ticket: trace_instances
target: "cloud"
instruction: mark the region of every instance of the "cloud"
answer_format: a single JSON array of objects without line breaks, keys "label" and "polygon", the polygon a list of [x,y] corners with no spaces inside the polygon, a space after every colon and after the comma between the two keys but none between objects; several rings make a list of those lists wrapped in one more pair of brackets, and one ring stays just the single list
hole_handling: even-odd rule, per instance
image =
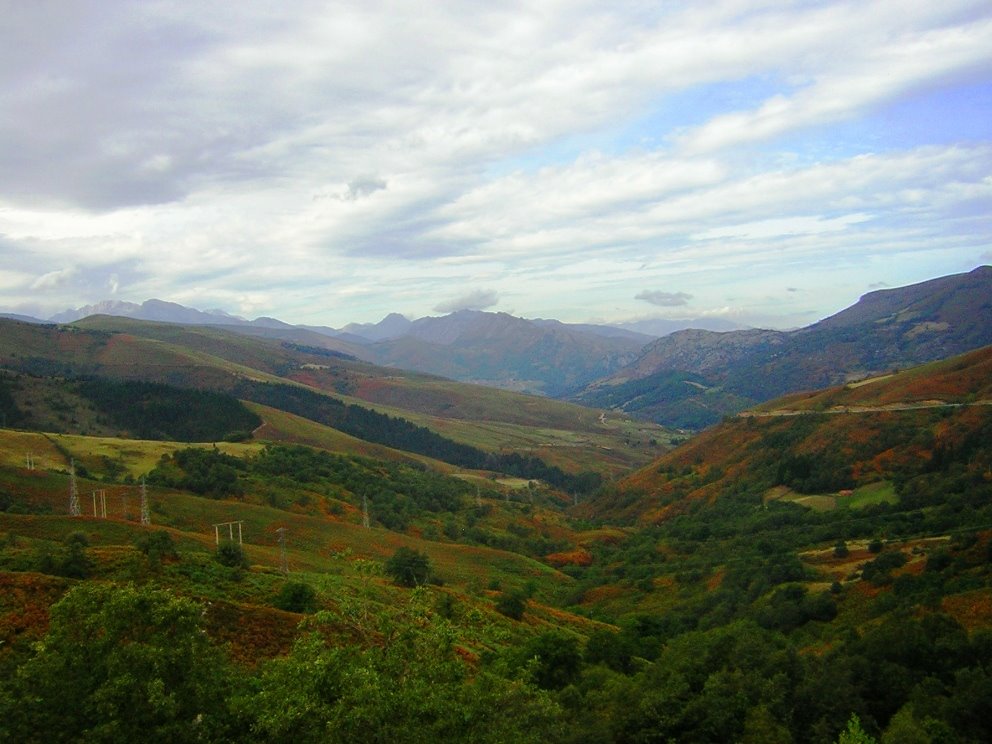
[{"label": "cloud", "polygon": [[868,287],[869,289],[873,290],[890,287],[890,285],[883,281],[879,281],[869,284]]},{"label": "cloud", "polygon": [[[765,140],[792,130],[851,118],[859,112],[896,98],[916,88],[932,85],[949,76],[965,76],[992,60],[992,20],[984,19],[967,26],[927,27],[927,12],[914,7],[902,28],[888,30],[883,37],[872,31],[857,31],[851,27],[848,13],[861,11],[852,7],[837,6],[813,14],[821,19],[822,40],[814,44],[809,58],[814,60],[825,52],[825,39],[839,55],[831,64],[809,71],[810,82],[791,91],[771,96],[755,109],[721,114],[677,137],[681,145],[687,152],[705,152],[733,145]],[[896,10],[883,2],[867,9],[869,17]],[[866,16],[864,29],[872,29],[875,25]],[[846,43],[837,34],[853,34]],[[798,33],[805,34],[810,28],[803,26]],[[802,78],[801,68],[792,76]],[[922,24],[914,29],[913,21]]]},{"label": "cloud", "polygon": [[686,305],[693,295],[683,292],[677,292],[673,293],[654,290],[646,290],[636,294],[635,299],[642,300],[661,307],[676,307]]},{"label": "cloud", "polygon": [[76,267],[69,267],[49,272],[38,277],[31,284],[31,290],[47,290],[56,288],[68,282],[76,275],[77,271]]},{"label": "cloud", "polygon": [[[805,287],[812,270],[823,281],[800,296],[807,305],[831,311],[847,285],[887,265],[894,284],[954,271],[988,247],[992,149],[984,110],[992,51],[992,8],[980,0],[777,3],[511,3],[484,6],[466,0],[415,6],[340,0],[329,14],[324,0],[292,0],[288,5],[232,2],[194,11],[182,3],[71,3],[54,15],[45,3],[14,3],[0,26],[0,232],[0,262],[7,273],[0,303],[44,301],[58,310],[106,299],[108,289],[136,301],[157,297],[330,325],[378,318],[395,309],[422,314],[454,288],[487,287],[490,294],[441,307],[512,305],[529,316],[556,317],[625,314],[636,308],[631,286],[681,287],[697,307],[722,305],[729,282],[743,305],[776,295],[788,284]],[[72,264],[75,276],[43,271]]]},{"label": "cloud", "polygon": [[439,304],[434,307],[434,311],[446,314],[463,310],[484,310],[498,304],[499,300],[498,293],[492,290],[480,290],[472,291],[459,297]]},{"label": "cloud", "polygon": [[344,200],[352,201],[369,196],[377,191],[384,190],[387,188],[387,182],[383,179],[371,177],[365,177],[356,179],[348,183],[346,191],[339,197]]}]

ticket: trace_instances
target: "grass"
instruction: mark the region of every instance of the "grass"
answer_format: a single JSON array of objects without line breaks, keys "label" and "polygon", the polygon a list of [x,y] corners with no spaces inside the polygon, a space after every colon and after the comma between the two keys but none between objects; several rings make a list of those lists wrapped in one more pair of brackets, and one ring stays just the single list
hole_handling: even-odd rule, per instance
[{"label": "grass", "polygon": [[[305,571],[326,571],[332,555],[383,561],[402,545],[427,553],[444,581],[458,586],[485,585],[495,577],[505,586],[518,587],[533,581],[541,593],[554,594],[559,585],[572,583],[567,576],[531,558],[502,550],[444,542],[436,542],[377,528],[363,529],[354,515],[330,516],[292,513],[261,504],[203,498],[174,490],[148,487],[153,528],[168,528],[191,549],[213,551],[216,524],[240,520],[248,559],[259,566],[278,567],[280,559],[277,529],[286,528],[289,563]],[[50,514],[0,514],[0,530],[41,539],[60,541],[72,530],[85,530],[94,545],[128,543],[145,529],[136,523],[139,506],[139,487],[77,479],[83,517],[68,517],[68,478],[63,474],[37,472],[33,491],[29,496],[22,485],[28,471],[0,471],[0,483],[37,511],[46,511]],[[84,515],[92,514],[91,490],[105,489],[109,519],[99,519]]]},{"label": "grass", "polygon": [[865,485],[854,490],[850,496],[842,496],[838,498],[839,504],[854,509],[858,509],[881,503],[895,504],[899,501],[895,491],[894,485],[888,481],[879,482]]}]

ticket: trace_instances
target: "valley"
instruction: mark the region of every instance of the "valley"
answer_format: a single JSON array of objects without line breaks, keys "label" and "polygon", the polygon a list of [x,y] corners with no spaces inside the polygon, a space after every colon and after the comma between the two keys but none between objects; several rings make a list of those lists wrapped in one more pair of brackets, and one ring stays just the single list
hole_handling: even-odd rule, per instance
[{"label": "valley", "polygon": [[[26,741],[135,736],[186,740],[199,724],[198,741],[360,740],[371,729],[398,740],[620,742],[664,740],[833,743],[856,724],[877,741],[987,741],[992,692],[992,346],[981,345],[916,365],[917,348],[906,347],[905,363],[835,364],[831,384],[760,401],[739,395],[707,429],[678,431],[630,416],[621,404],[594,408],[372,364],[340,350],[226,328],[97,316],[63,326],[0,320],[0,737]],[[684,390],[717,401],[715,371],[641,377],[639,395],[675,404]],[[876,310],[894,315],[886,294],[854,319],[878,325]],[[779,361],[752,375],[787,390]]]}]

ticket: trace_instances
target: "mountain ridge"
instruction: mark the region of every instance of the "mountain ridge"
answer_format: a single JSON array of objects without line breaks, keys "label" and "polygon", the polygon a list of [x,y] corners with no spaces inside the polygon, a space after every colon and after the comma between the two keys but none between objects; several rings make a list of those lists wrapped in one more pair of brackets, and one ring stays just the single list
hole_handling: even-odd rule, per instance
[{"label": "mountain ridge", "polygon": [[[692,330],[680,331],[650,343],[630,365],[588,387],[570,398],[583,404],[624,410],[666,425],[693,428],[710,424],[751,405],[793,392],[824,387],[959,354],[992,343],[992,267],[981,266],[971,271],[904,287],[881,290],[864,295],[858,303],[812,325],[791,331],[745,330],[722,333]],[[646,387],[652,378],[676,373],[702,375],[696,386],[686,386],[681,395],[671,398],[652,397]],[[682,409],[692,407],[691,416]]]}]

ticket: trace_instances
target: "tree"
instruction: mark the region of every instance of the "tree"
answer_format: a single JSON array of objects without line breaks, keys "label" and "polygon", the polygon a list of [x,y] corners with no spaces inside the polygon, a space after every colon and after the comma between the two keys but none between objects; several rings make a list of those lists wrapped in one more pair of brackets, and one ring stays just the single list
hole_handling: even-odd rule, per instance
[{"label": "tree", "polygon": [[404,546],[399,548],[395,552],[387,561],[384,567],[386,572],[398,585],[408,587],[415,587],[426,583],[431,576],[431,569],[429,557],[421,552]]},{"label": "tree", "polygon": [[179,556],[174,541],[169,533],[163,530],[159,530],[140,536],[135,542],[136,547],[146,556],[149,567],[158,568],[165,559],[177,560]]},{"label": "tree", "polygon": [[560,690],[576,680],[582,667],[582,657],[576,637],[557,631],[548,631],[534,638],[524,647],[523,655],[532,662],[531,675],[534,683],[543,690]]},{"label": "tree", "polygon": [[289,612],[302,613],[310,613],[316,609],[316,592],[310,585],[296,581],[290,581],[284,585],[275,602],[276,607]]},{"label": "tree", "polygon": [[222,565],[234,568],[247,568],[248,562],[241,545],[232,541],[222,541],[217,548],[216,558]]},{"label": "tree", "polygon": [[522,593],[518,592],[503,593],[497,600],[495,607],[497,611],[505,616],[515,620],[522,619],[526,606],[526,599]]},{"label": "tree", "polygon": [[18,702],[9,713],[7,723],[13,741],[81,741],[112,742],[121,741],[168,742],[217,741],[228,739],[232,729],[225,702],[232,681],[225,656],[212,646],[200,627],[202,608],[195,603],[157,589],[83,584],[71,589],[52,609],[50,629],[32,657],[20,667],[13,683],[13,696]]},{"label": "tree", "polygon": [[616,632],[604,629],[596,629],[590,635],[587,641],[585,651],[585,660],[592,664],[601,663],[618,672],[628,674],[633,670],[633,656],[635,652],[635,643],[630,634]]},{"label": "tree", "polygon": [[264,664],[257,689],[243,699],[257,741],[395,742],[413,743],[458,742],[490,744],[562,741],[562,712],[547,693],[522,680],[508,680],[485,669],[471,670],[458,655],[451,626],[431,614],[425,588],[413,590],[409,605],[395,615],[381,618],[377,631],[386,641],[365,647],[355,644],[331,648],[318,633],[300,638],[289,655]]},{"label": "tree", "polygon": [[836,744],[877,744],[876,739],[868,734],[862,729],[859,717],[855,714],[852,714],[847,724],[845,731],[841,732]]}]

